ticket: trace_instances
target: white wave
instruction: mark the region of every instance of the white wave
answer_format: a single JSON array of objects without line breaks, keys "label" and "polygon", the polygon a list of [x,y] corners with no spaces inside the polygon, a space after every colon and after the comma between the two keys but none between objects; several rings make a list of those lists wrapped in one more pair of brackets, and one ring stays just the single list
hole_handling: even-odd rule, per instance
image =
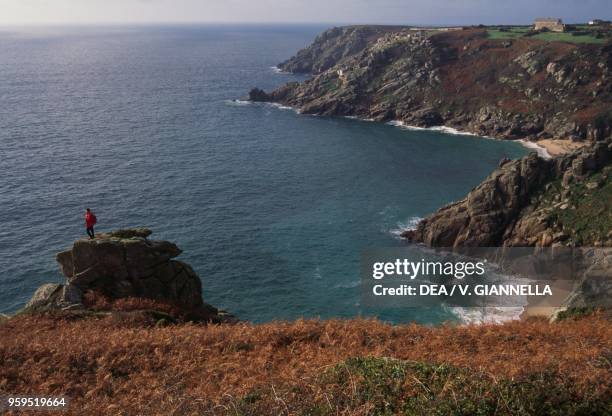
[{"label": "white wave", "polygon": [[[439,131],[448,134],[457,135],[472,136],[495,140],[501,140],[496,138],[488,136],[481,136],[477,134],[469,132],[457,130],[457,129],[446,126],[422,127],[408,125],[399,120],[395,120],[387,123],[387,124],[408,130],[417,131]],[[525,147],[536,151],[539,157],[546,159],[551,159],[551,156],[547,150],[547,149],[533,142],[522,139],[515,140]]]},{"label": "white wave", "polygon": [[417,131],[433,131],[442,132],[447,134],[458,135],[470,136],[481,137],[489,139],[494,139],[491,137],[485,136],[481,136],[477,134],[465,131],[461,131],[451,127],[445,126],[422,127],[409,125],[399,120],[394,120],[387,123],[387,124],[398,127],[408,130]]},{"label": "white wave", "polygon": [[343,116],[344,118],[354,120],[369,122],[375,122],[376,120],[372,118],[361,118],[357,116]]},{"label": "white wave", "polygon": [[270,68],[274,73],[279,74],[290,74],[290,72],[284,71],[280,68],[277,66],[271,66]]},{"label": "white wave", "polygon": [[272,106],[279,109],[284,110],[294,110],[292,107],[280,104],[281,103],[268,103]]},{"label": "white wave", "polygon": [[[511,296],[502,298],[496,300],[498,304],[494,306],[468,307],[450,307],[449,309],[466,324],[501,323],[521,319],[521,316],[529,302],[527,296]],[[490,262],[487,266],[492,273],[487,273],[487,284],[521,283],[533,283],[533,281],[517,275],[511,275],[503,273],[497,264]]]},{"label": "white wave", "polygon": [[278,109],[283,110],[291,110],[298,114],[301,114],[301,110],[296,108],[284,105],[280,103],[272,102],[264,102],[260,104],[271,106]]},{"label": "white wave", "polygon": [[552,157],[546,148],[543,147],[534,142],[528,141],[523,139],[519,139],[518,142],[520,143],[525,147],[530,149],[535,150],[539,157],[543,158],[544,159],[551,159]]},{"label": "white wave", "polygon": [[393,235],[399,238],[404,231],[414,230],[422,219],[423,218],[414,216],[410,218],[404,222],[398,222],[395,228],[391,229],[390,232]]},{"label": "white wave", "polygon": [[454,307],[448,308],[465,324],[501,323],[520,319],[520,317],[524,310],[524,307],[520,306],[515,306],[511,307]]},{"label": "white wave", "polygon": [[283,104],[271,102],[257,102],[246,100],[235,99],[233,100],[224,100],[225,104],[233,106],[259,105],[265,105],[273,107],[282,110],[292,110],[298,113],[300,111],[292,107],[283,105]]},{"label": "white wave", "polygon": [[253,102],[246,100],[234,99],[236,100],[224,100],[225,104],[235,106],[241,106],[253,104],[251,103]]}]

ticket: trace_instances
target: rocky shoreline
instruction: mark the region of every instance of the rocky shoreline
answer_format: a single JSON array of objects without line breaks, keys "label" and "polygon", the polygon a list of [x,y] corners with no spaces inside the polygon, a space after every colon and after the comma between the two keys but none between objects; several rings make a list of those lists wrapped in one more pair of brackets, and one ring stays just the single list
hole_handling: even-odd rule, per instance
[{"label": "rocky shoreline", "polygon": [[536,140],[561,138],[576,141],[594,141],[609,138],[612,132],[612,117],[609,110],[612,99],[612,85],[610,76],[612,46],[608,45],[574,45],[525,39],[506,41],[487,39],[485,30],[471,29],[436,34],[396,27],[356,26],[330,29],[319,36],[311,45],[278,66],[282,71],[311,73],[314,77],[301,83],[292,82],[271,92],[253,89],[248,97],[253,101],[276,102],[299,109],[301,113],[336,116],[351,116],[385,122],[396,120],[419,127],[445,126],[479,135],[499,138]]}]

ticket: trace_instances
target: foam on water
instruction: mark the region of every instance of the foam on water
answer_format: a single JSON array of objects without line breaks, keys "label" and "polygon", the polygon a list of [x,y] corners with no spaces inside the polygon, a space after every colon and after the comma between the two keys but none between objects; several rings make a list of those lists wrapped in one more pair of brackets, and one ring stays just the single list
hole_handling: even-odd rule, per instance
[{"label": "foam on water", "polygon": [[398,127],[404,129],[414,131],[430,131],[441,132],[447,134],[455,135],[472,136],[490,139],[493,138],[485,136],[480,136],[471,132],[461,131],[451,127],[443,126],[422,127],[409,125],[399,120],[394,120],[387,123],[387,124]]},{"label": "foam on water", "polygon": [[532,150],[535,150],[538,155],[542,158],[547,159],[551,159],[552,157],[546,148],[545,148],[541,146],[536,143],[529,141],[521,139],[517,141],[519,142],[525,147]]},{"label": "foam on water", "polygon": [[245,100],[235,99],[231,99],[233,100],[224,100],[223,102],[228,105],[233,106],[240,106],[251,105],[252,103],[251,101]]},{"label": "foam on water", "polygon": [[296,112],[300,112],[292,107],[284,105],[279,103],[275,103],[269,103],[269,105],[270,105],[281,110],[292,110]]},{"label": "foam on water", "polygon": [[407,221],[397,222],[396,227],[390,230],[390,234],[396,237],[396,238],[400,238],[401,234],[406,231],[415,230],[418,224],[422,219],[421,217],[410,217]]},{"label": "foam on water", "polygon": [[502,323],[519,319],[524,310],[520,305],[516,307],[450,307],[449,309],[465,324]]},{"label": "foam on water", "polygon": [[271,66],[270,69],[276,74],[291,74],[288,72],[283,70],[277,66]]}]

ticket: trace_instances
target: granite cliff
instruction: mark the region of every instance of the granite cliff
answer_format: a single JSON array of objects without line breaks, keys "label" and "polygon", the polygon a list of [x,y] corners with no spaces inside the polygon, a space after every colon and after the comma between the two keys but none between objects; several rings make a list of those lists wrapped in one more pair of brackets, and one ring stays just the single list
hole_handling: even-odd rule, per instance
[{"label": "granite cliff", "polygon": [[302,113],[335,116],[353,116],[381,121],[397,120],[407,124],[426,127],[444,125],[478,134],[502,138],[525,138],[530,139],[557,138],[594,141],[610,137],[612,133],[612,44],[574,44],[562,42],[550,42],[529,38],[506,40],[490,39],[484,29],[474,28],[452,31],[429,31],[398,27],[353,26],[331,29],[318,36],[313,44],[278,66],[284,71],[312,73],[314,77],[301,83],[290,83],[270,93],[255,88],[250,95],[251,100],[276,102],[298,108]]},{"label": "granite cliff", "polygon": [[518,246],[612,246],[612,163],[612,141],[600,142],[560,158],[548,160],[537,157],[534,153],[516,161],[506,161],[462,200],[450,204],[420,222],[415,230],[408,230],[402,234],[405,238],[432,246],[447,247],[471,246],[475,247]]}]

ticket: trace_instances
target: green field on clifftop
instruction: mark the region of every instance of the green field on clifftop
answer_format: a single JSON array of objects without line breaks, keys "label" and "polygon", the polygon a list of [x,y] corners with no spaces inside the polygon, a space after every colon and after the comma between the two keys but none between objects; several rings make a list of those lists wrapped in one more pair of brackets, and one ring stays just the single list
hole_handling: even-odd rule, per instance
[{"label": "green field on clifftop", "polygon": [[504,30],[500,28],[491,28],[487,30],[487,36],[491,39],[513,39],[522,37],[530,31],[530,27],[524,26],[508,28]]},{"label": "green field on clifftop", "polygon": [[528,37],[549,42],[558,42],[602,44],[606,42],[609,38],[604,37],[598,38],[596,33],[592,28],[588,27],[580,26],[581,31],[555,32],[543,32],[529,36],[528,35],[532,30],[531,26],[518,26],[514,27],[497,27],[487,28],[487,38],[499,40],[510,40],[524,37]]}]

